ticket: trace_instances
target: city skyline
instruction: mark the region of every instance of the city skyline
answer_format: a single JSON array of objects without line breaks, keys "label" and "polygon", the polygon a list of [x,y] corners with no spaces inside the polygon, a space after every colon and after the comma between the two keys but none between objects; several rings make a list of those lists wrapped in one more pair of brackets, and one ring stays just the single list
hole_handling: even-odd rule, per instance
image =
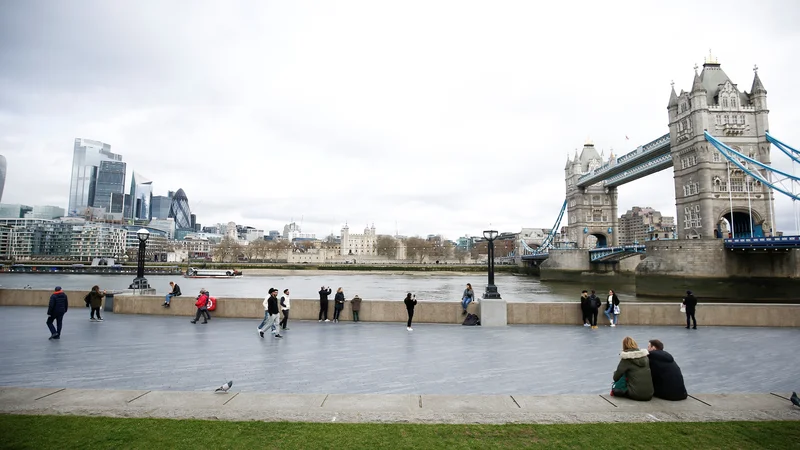
[{"label": "city skyline", "polygon": [[[134,168],[168,190],[186,189],[201,224],[233,222],[279,231],[290,217],[304,217],[303,231],[325,237],[345,224],[373,223],[388,234],[461,236],[478,234],[489,227],[510,232],[525,227],[551,228],[565,196],[563,163],[589,137],[604,154],[623,154],[667,132],[667,105],[672,79],[678,92],[691,89],[694,63],[701,64],[710,46],[739,90],[749,89],[755,63],[769,95],[771,131],[788,143],[797,145],[798,95],[791,75],[796,67],[792,54],[800,39],[779,30],[792,24],[780,1],[759,5],[766,28],[753,25],[746,2],[674,3],[667,5],[532,5],[521,3],[487,8],[463,2],[387,9],[373,3],[327,5],[305,11],[302,5],[267,4],[217,10],[201,2],[191,17],[169,5],[147,8],[81,1],[49,6],[46,14],[34,2],[1,6],[9,26],[0,27],[0,62],[6,69],[0,91],[0,152],[10,160],[3,202],[67,206],[69,145],[76,135],[109,143]],[[624,186],[619,191],[619,214],[637,205],[648,205],[668,216],[676,216],[671,169]],[[777,230],[794,232],[791,202],[776,194]],[[651,31],[675,29],[687,20],[685,10],[709,18],[709,23],[682,34]],[[71,23],[80,17],[94,17],[87,36],[73,34]],[[38,40],[21,23],[41,23],[52,39]],[[93,71],[76,70],[82,54],[104,63]],[[791,171],[787,158],[773,150],[773,165]],[[163,21],[181,24],[174,28],[147,26]],[[570,17],[568,23],[540,18]],[[718,32],[728,28],[737,38]]]}]

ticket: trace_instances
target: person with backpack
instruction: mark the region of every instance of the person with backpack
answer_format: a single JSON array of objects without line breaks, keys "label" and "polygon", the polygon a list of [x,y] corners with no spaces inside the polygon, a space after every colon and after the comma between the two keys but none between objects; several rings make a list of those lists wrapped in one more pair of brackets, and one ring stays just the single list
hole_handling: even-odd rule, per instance
[{"label": "person with backpack", "polygon": [[619,299],[613,290],[609,290],[609,293],[607,299],[606,308],[604,312],[610,323],[610,327],[615,327],[618,321],[618,317],[620,309],[619,307],[620,301]]},{"label": "person with backpack", "polygon": [[409,292],[404,300],[405,305],[407,310],[408,317],[407,326],[407,331],[414,331],[411,327],[414,311],[417,301],[414,294],[412,298],[412,293]]},{"label": "person with backpack", "polygon": [[[60,339],[63,321],[63,317],[66,313],[68,309],[68,298],[59,285],[57,286],[50,298],[47,312],[48,318],[46,323],[51,333],[50,339]],[[57,324],[57,328],[53,326],[54,320]]]},{"label": "person with backpack", "polygon": [[170,302],[172,297],[181,295],[181,291],[179,286],[175,283],[171,281],[169,282],[171,288],[172,288],[171,292],[167,294],[165,298],[165,303],[162,305],[165,307],[170,307]]},{"label": "person with backpack", "polygon": [[196,324],[202,315],[205,320],[201,323],[206,325],[207,321],[205,317],[207,313],[208,296],[205,293],[205,289],[201,289],[196,301],[195,305],[197,308],[195,319],[189,322]]},{"label": "person with backpack", "polygon": [[693,323],[693,329],[697,329],[697,325],[695,317],[696,309],[698,302],[697,298],[693,295],[692,291],[689,290],[686,297],[684,298],[682,303],[685,308],[686,320],[687,322],[686,329],[690,329],[690,318]]},{"label": "person with backpack", "polygon": [[599,310],[602,304],[601,300],[596,294],[595,290],[592,290],[589,296],[589,310],[591,329],[597,329],[597,322]]},{"label": "person with backpack", "polygon": [[[90,321],[103,321],[100,315],[100,309],[102,305],[102,300],[106,292],[104,290],[101,294],[99,286],[95,285],[87,295],[85,298],[88,307],[91,307]],[[96,313],[97,317],[95,320],[95,314]]]},{"label": "person with backpack", "polygon": [[343,290],[340,286],[335,294],[334,303],[334,314],[333,319],[334,323],[338,323],[339,321],[340,314],[344,307],[345,299],[344,292],[343,294]]},{"label": "person with backpack", "polygon": [[590,310],[589,305],[589,295],[587,290],[583,290],[581,294],[580,301],[580,307],[582,316],[583,326],[586,327],[590,327],[589,310]]},{"label": "person with backpack", "polygon": [[203,293],[206,295],[207,299],[206,308],[202,311],[205,317],[205,320],[211,320],[210,313],[210,311],[215,309],[215,304],[213,303],[217,300],[211,297],[209,290],[203,289]]},{"label": "person with backpack", "polygon": [[323,322],[323,316],[325,322],[331,322],[328,318],[328,297],[332,292],[329,286],[327,289],[323,286],[318,293],[319,293],[320,301],[319,319],[318,322]]},{"label": "person with backpack", "polygon": [[283,314],[283,318],[279,325],[282,330],[288,330],[287,326],[289,317],[290,307],[290,293],[289,289],[285,289],[283,292],[284,295],[280,298],[280,306]]}]

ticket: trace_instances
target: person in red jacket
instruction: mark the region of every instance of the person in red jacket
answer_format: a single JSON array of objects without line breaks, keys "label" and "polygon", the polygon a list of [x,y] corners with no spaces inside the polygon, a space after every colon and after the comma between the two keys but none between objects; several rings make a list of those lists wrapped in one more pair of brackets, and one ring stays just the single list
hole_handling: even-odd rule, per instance
[{"label": "person in red jacket", "polygon": [[202,324],[206,324],[207,320],[205,317],[207,308],[208,296],[206,293],[205,289],[201,289],[196,301],[195,305],[197,308],[195,319],[190,322],[194,324],[200,319],[201,315],[205,318]]}]

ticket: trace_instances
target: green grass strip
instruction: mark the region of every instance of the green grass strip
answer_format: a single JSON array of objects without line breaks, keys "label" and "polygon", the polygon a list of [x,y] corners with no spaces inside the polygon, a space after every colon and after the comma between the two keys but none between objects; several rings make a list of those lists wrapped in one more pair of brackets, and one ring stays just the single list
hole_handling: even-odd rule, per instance
[{"label": "green grass strip", "polygon": [[97,417],[0,415],[0,449],[240,449],[252,448],[265,449],[496,449],[525,448],[650,449],[718,449],[770,448],[785,449],[800,447],[800,422],[652,423],[590,424],[564,425],[515,425],[373,424],[260,422],[241,422],[159,419],[129,419]]}]

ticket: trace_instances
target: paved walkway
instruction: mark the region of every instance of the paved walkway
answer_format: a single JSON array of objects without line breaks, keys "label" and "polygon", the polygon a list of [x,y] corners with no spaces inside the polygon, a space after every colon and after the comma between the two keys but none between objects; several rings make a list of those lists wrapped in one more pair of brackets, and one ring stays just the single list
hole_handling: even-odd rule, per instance
[{"label": "paved walkway", "polygon": [[429,324],[414,325],[414,332],[407,332],[404,323],[342,323],[292,322],[284,340],[257,337],[258,320],[213,318],[207,325],[189,323],[189,317],[172,317],[106,314],[104,323],[89,322],[87,308],[72,308],[66,316],[61,341],[48,341],[45,308],[0,307],[0,386],[94,389],[207,391],[233,378],[237,391],[294,394],[537,395],[556,394],[608,394],[623,336],[630,334],[643,346],[649,338],[661,339],[682,368],[689,393],[750,393],[789,392],[800,389],[800,365],[796,364],[796,350],[800,337],[799,329],[711,327],[692,331],[679,327],[624,326],[591,330],[583,327],[530,325],[492,328]]},{"label": "paved walkway", "polygon": [[302,394],[276,394],[233,392],[228,393],[131,390],[94,390],[26,388],[7,388],[0,388],[0,413],[99,415],[117,417],[142,417],[324,422],[496,423],[567,423],[614,422],[776,420],[800,420],[800,410],[791,404],[787,394],[717,394],[695,395],[684,401],[672,402],[655,399],[649,402],[639,402],[602,395],[505,396],[401,395]]}]

